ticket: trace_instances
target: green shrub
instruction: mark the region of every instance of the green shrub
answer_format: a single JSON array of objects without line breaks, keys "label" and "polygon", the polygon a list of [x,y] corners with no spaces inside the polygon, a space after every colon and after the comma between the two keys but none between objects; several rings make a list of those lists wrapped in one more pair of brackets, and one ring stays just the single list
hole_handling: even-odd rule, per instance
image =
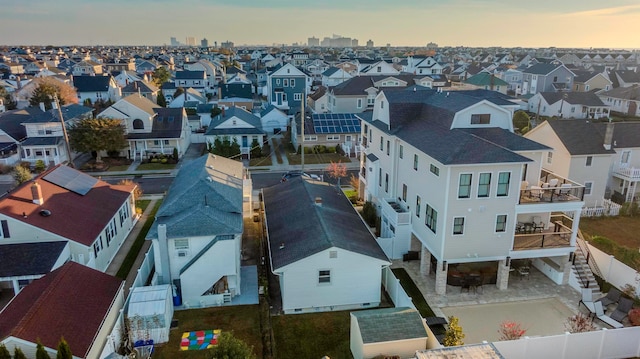
[{"label": "green shrub", "polygon": [[371,227],[374,227],[376,224],[377,215],[377,211],[373,203],[369,201],[368,201],[363,204],[362,214],[363,218],[367,224]]},{"label": "green shrub", "polygon": [[161,160],[160,158],[160,163],[165,164],[169,161],[168,160],[167,158],[162,158]]},{"label": "green shrub", "polygon": [[43,160],[37,160],[34,166],[34,170],[38,173],[42,172],[45,170],[46,166]]},{"label": "green shrub", "polygon": [[159,161],[159,159],[157,158],[151,158],[150,161],[152,163],[158,163]]},{"label": "green shrub", "polygon": [[336,148],[334,147],[327,147],[326,149],[326,153],[332,154],[336,153]]},{"label": "green shrub", "polygon": [[304,153],[307,154],[312,154],[313,152],[312,148],[306,147],[304,149]]}]

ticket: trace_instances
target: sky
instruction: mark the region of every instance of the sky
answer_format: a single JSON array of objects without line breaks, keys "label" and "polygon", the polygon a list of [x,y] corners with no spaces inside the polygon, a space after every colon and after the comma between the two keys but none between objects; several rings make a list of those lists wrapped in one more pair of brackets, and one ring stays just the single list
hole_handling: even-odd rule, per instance
[{"label": "sky", "polygon": [[103,0],[0,0],[0,45],[158,45],[169,44],[171,36],[184,43],[187,36],[195,37],[198,44],[202,38],[207,38],[210,44],[231,41],[238,45],[306,44],[308,38],[314,36],[321,39],[336,34],[357,39],[362,47],[370,38],[376,46],[424,46],[431,41],[441,46],[487,47],[492,46],[515,47],[640,48],[640,2],[636,0],[387,0]]}]

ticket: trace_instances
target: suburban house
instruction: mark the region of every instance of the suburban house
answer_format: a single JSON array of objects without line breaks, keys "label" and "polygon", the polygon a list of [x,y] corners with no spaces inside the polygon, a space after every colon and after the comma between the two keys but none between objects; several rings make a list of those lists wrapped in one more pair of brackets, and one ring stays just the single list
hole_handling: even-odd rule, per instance
[{"label": "suburban house", "polygon": [[267,102],[288,114],[291,115],[301,111],[301,102],[306,99],[308,93],[307,84],[308,78],[307,74],[289,63],[275,68],[272,72],[268,74],[267,85]]},{"label": "suburban house", "polygon": [[417,75],[429,75],[442,74],[443,72],[444,66],[436,61],[432,56],[424,57],[420,57],[408,56],[406,65],[402,66],[402,71],[407,73],[411,73]]},{"label": "suburban house", "polygon": [[132,81],[122,88],[121,92],[123,97],[126,97],[130,95],[137,94],[147,98],[153,102],[157,102],[157,97],[160,93],[160,89],[152,83],[144,81]]},{"label": "suburban house", "polygon": [[502,68],[498,68],[495,73],[497,77],[501,78],[503,81],[507,82],[508,90],[513,91],[513,94],[518,95],[522,94],[522,80],[523,76],[521,71],[517,69],[508,68],[503,70]]},{"label": "suburban house", "polygon": [[640,85],[640,72],[635,71],[631,70],[612,70],[608,75],[613,84],[613,88],[622,87],[631,87],[635,85],[637,86]]},{"label": "suburban house", "polygon": [[397,88],[404,88],[415,84],[416,75],[395,75],[393,76],[357,76],[338,85],[329,89],[328,94],[328,112],[335,113],[360,113],[373,108],[374,99],[382,89]]},{"label": "suburban house", "polygon": [[263,190],[271,271],[278,276],[282,299],[282,308],[285,314],[291,314],[377,307],[381,300],[381,284],[382,268],[391,264],[387,257],[372,237],[371,233],[345,195],[332,184],[298,177]]},{"label": "suburban house", "polygon": [[598,97],[602,100],[602,102],[609,106],[611,111],[630,116],[640,116],[640,85],[634,85],[629,87],[619,87],[611,89],[611,90],[598,93]]},{"label": "suburban house", "polygon": [[73,76],[73,85],[76,89],[79,102],[82,103],[88,99],[92,104],[98,101],[118,101],[121,97],[120,89],[112,76],[109,75],[105,76]]},{"label": "suburban house", "polygon": [[73,76],[94,76],[103,74],[103,65],[94,61],[90,60],[83,60],[76,63],[71,67]]},{"label": "suburban house", "polygon": [[586,92],[596,90],[602,90],[609,91],[612,87],[612,83],[610,79],[601,72],[593,72],[585,71],[575,70],[573,71],[576,75],[574,79],[574,86],[573,91],[578,92]]},{"label": "suburban house", "polygon": [[[43,161],[46,166],[57,165],[63,163],[69,162],[73,154],[68,153],[62,130],[62,124],[59,118],[59,113],[54,104],[54,108],[48,111],[35,114],[22,122],[26,132],[26,138],[20,144],[22,157],[22,161],[30,162],[33,166],[39,160]],[[60,111],[64,119],[64,123],[68,126],[82,119],[93,117],[92,108],[76,104],[61,106]]]},{"label": "suburban house", "polygon": [[287,127],[289,124],[289,117],[283,112],[272,105],[269,105],[268,107],[260,112],[260,120],[262,127],[262,129],[266,134],[273,133],[275,134],[287,129]]},{"label": "suburban house", "polygon": [[50,356],[55,357],[60,340],[63,336],[73,353],[73,357],[91,359],[103,357],[103,352],[112,352],[112,348],[105,348],[109,336],[124,305],[124,282],[120,279],[73,262],[68,262],[50,273],[26,286],[0,313],[0,342],[12,351],[14,347],[20,348],[27,358],[35,358],[37,342],[40,341]]},{"label": "suburban house", "polygon": [[328,99],[327,88],[324,86],[318,86],[314,93],[310,94],[307,98],[307,108],[311,111],[315,113],[326,113],[328,110]]},{"label": "suburban house", "polygon": [[[435,293],[446,294],[446,284],[459,283],[458,264],[473,263],[486,268],[482,278],[504,290],[508,284],[510,261],[514,259],[527,259],[558,284],[567,283],[570,271],[569,255],[575,250],[575,242],[583,201],[584,186],[546,169],[543,162],[551,148],[512,133],[513,103],[496,92],[479,90],[469,91],[401,90],[380,93],[376,98],[372,118],[362,124],[363,148],[360,177],[361,198],[374,203],[381,218],[381,235],[377,240],[390,258],[400,258],[413,249],[420,248],[421,272],[425,275],[435,271],[436,278]],[[573,220],[555,216],[558,211],[573,214]]]},{"label": "suburban house", "polygon": [[104,272],[134,225],[135,205],[133,195],[134,185],[112,185],[66,166],[59,165],[41,173],[31,181],[22,184],[0,200],[0,222],[2,226],[3,244],[46,242],[57,241],[68,241],[72,260],[79,263]]},{"label": "suburban house", "polygon": [[15,295],[34,280],[39,278],[61,266],[71,258],[68,241],[54,241],[52,242],[22,243],[6,244],[2,244],[0,248],[0,293],[4,290],[10,290]]},{"label": "suburban house", "polygon": [[[548,120],[537,126],[526,134],[525,137],[553,148],[544,161],[544,167],[565,178],[571,178],[585,185],[584,196],[585,207],[602,206],[605,198],[610,197],[613,179],[610,171],[616,157],[616,151],[612,147],[614,123],[596,123],[578,120]],[[605,131],[612,131],[607,137]],[[605,142],[606,137],[610,143]]]},{"label": "suburban house", "polygon": [[183,92],[174,98],[173,97],[167,107],[173,108],[190,107],[197,107],[198,104],[205,104],[208,102],[207,97],[199,92],[195,89],[191,88],[186,88]]},{"label": "suburban house", "polygon": [[331,67],[322,73],[322,86],[327,87],[331,87],[336,86],[343,82],[352,78],[353,76],[349,73],[342,69],[337,67]]},{"label": "suburban house", "polygon": [[592,119],[609,118],[610,106],[603,103],[600,97],[593,92],[540,92],[532,96],[528,101],[528,111],[541,116],[582,119]]},{"label": "suburban house", "polygon": [[134,71],[130,71],[124,70],[118,73],[118,74],[114,76],[114,79],[118,85],[118,86],[123,87],[127,86],[130,83],[137,81],[143,81],[143,77],[139,75]]},{"label": "suburban house", "polygon": [[212,147],[217,139],[222,140],[227,139],[232,142],[236,141],[240,146],[241,154],[243,158],[249,158],[251,149],[256,141],[261,148],[266,136],[262,128],[262,123],[260,118],[253,114],[239,107],[231,107],[222,111],[219,115],[212,119],[205,134],[205,139]]},{"label": "suburban house", "polygon": [[221,99],[214,103],[219,107],[224,108],[238,107],[251,112],[252,112],[254,108],[254,103],[252,98],[232,97],[226,97],[228,98]]},{"label": "suburban house", "polygon": [[475,88],[494,91],[499,92],[506,95],[509,85],[506,81],[504,81],[492,74],[486,72],[482,72],[477,74],[470,77],[462,82],[464,84],[469,85]]},{"label": "suburban house", "polygon": [[236,77],[235,76],[233,80],[219,86],[219,99],[234,97],[239,97],[252,100],[253,96],[253,87],[252,83],[248,80]]},{"label": "suburban house", "polygon": [[376,61],[371,63],[367,63],[363,61],[360,61],[359,68],[359,74],[364,75],[378,76],[383,75],[397,75],[401,73],[391,64],[385,61]]},{"label": "suburban house", "polygon": [[208,88],[208,83],[207,76],[205,71],[175,71],[175,77],[174,82],[177,87],[188,88],[192,88],[198,91],[204,95]]},{"label": "suburban house", "polygon": [[573,81],[575,74],[565,66],[561,64],[543,63],[538,63],[523,70],[522,91],[523,94],[535,94],[539,92],[547,92],[570,91],[573,87]]},{"label": "suburban house", "polygon": [[43,111],[39,108],[32,108],[28,108],[8,111],[0,113],[0,163],[7,165],[13,165],[22,159],[18,146],[26,137],[26,130],[23,123],[30,120],[35,115]]},{"label": "suburban house", "polygon": [[302,129],[299,115],[292,123],[291,133],[297,134],[291,139],[295,148],[304,143],[305,148],[311,148],[318,146],[335,147],[339,145],[344,152],[350,157],[353,155],[359,156],[361,139],[360,137],[361,129],[361,119],[354,114],[332,113],[327,113],[323,114],[314,114],[310,117],[306,115],[304,133],[304,142],[302,140]]},{"label": "suburban house", "polygon": [[155,253],[155,269],[159,284],[170,284],[176,287],[185,307],[218,305],[230,302],[234,296],[241,295],[241,245],[243,229],[243,217],[250,214],[251,183],[241,162],[219,156],[208,154],[184,164],[178,173],[156,215],[155,221],[147,235],[147,240],[152,240]]}]

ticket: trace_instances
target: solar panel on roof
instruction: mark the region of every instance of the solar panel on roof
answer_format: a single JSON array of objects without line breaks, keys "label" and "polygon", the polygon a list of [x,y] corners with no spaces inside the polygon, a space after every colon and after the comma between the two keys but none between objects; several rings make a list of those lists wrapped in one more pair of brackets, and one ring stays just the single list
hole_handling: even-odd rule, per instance
[{"label": "solar panel on roof", "polygon": [[98,181],[99,180],[81,172],[76,171],[69,167],[65,166],[60,166],[43,177],[43,179],[51,183],[81,195],[85,196]]}]

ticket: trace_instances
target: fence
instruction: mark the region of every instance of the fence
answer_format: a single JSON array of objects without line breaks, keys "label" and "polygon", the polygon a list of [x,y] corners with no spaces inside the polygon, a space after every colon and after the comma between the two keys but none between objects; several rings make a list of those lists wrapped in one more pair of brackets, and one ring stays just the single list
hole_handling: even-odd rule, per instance
[{"label": "fence", "polygon": [[611,216],[618,216],[621,208],[621,205],[611,201],[612,200],[605,199],[602,206],[597,205],[597,201],[595,206],[591,207],[583,207],[581,215],[583,217],[588,217]]},{"label": "fence", "polygon": [[602,274],[603,279],[618,288],[622,288],[627,285],[631,285],[635,287],[635,293],[640,296],[640,274],[634,269],[619,261],[612,255],[610,255],[600,250],[586,242],[591,256],[591,260],[595,260],[597,266]]},{"label": "fence", "polygon": [[640,327],[629,327],[620,329],[595,331],[589,332],[540,337],[526,337],[522,339],[510,341],[492,342],[503,357],[508,358],[532,359],[543,358],[581,359],[596,358],[627,358],[640,356]]},{"label": "fence", "polygon": [[390,268],[388,267],[383,269],[382,276],[383,285],[390,297],[396,307],[409,307],[415,309],[416,308],[411,299],[404,290],[400,283],[399,279],[397,279]]}]

